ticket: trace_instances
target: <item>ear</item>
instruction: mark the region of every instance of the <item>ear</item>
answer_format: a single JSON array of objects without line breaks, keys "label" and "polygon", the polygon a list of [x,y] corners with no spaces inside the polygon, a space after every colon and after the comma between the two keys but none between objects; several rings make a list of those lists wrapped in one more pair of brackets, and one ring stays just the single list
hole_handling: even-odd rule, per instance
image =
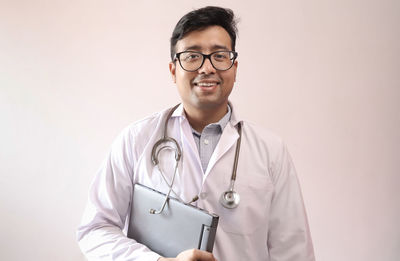
[{"label": "ear", "polygon": [[175,84],[176,82],[176,63],[172,62],[169,63],[169,68],[172,79]]}]

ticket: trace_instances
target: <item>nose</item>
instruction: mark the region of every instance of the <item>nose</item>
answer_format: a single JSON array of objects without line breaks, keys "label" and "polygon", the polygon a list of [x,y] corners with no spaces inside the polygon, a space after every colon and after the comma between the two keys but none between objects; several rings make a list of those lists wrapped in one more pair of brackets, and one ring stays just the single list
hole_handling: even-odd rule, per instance
[{"label": "nose", "polygon": [[198,72],[201,74],[213,74],[217,71],[216,70],[211,63],[211,61],[209,57],[206,57],[203,64],[199,69]]}]

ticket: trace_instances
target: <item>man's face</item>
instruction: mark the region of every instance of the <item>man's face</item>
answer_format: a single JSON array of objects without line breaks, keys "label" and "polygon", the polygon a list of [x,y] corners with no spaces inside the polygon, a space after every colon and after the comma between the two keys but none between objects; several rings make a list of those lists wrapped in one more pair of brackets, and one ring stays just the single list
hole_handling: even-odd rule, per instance
[{"label": "man's face", "polygon": [[[225,71],[219,71],[212,67],[209,59],[205,59],[204,63],[201,68],[194,72],[190,72],[183,70],[178,61],[169,65],[173,80],[176,84],[183,103],[186,110],[193,111],[210,111],[226,110],[227,102],[235,81],[237,66],[237,60],[229,70]],[[189,33],[183,38],[176,43],[176,52],[189,51],[197,51],[205,54],[209,54],[216,51],[231,51],[231,40],[229,35],[226,30],[219,26],[211,26],[202,30],[194,31]]]}]

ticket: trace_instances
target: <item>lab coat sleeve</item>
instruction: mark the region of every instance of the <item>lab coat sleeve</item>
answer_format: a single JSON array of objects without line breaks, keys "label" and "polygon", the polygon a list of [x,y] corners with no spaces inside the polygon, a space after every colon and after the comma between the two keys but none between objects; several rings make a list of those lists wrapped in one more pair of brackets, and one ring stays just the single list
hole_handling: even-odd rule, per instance
[{"label": "lab coat sleeve", "polygon": [[274,185],[274,193],[271,205],[269,226],[268,245],[271,261],[315,261],[314,253],[307,219],[300,188],[295,169],[289,154],[285,145],[281,143],[280,148],[272,168],[272,178]]},{"label": "lab coat sleeve", "polygon": [[132,153],[134,144],[131,131],[127,128],[123,132],[116,140],[113,144],[109,154],[92,183],[89,191],[88,202],[80,225],[77,232],[77,240],[82,251],[88,260],[104,261],[107,260],[119,261],[117,260],[131,261],[135,260],[154,261],[161,257],[157,253],[153,252],[143,245],[131,239],[127,238],[123,231],[128,214],[132,193],[133,157]]}]

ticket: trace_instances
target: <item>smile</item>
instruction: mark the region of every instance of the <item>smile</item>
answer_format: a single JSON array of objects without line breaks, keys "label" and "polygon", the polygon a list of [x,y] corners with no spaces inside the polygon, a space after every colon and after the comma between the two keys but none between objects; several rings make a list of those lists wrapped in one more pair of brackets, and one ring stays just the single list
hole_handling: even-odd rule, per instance
[{"label": "smile", "polygon": [[212,87],[220,84],[221,82],[217,80],[213,80],[209,79],[211,80],[205,80],[195,81],[194,84],[195,86],[202,87]]},{"label": "smile", "polygon": [[200,87],[209,87],[219,84],[218,82],[202,82],[198,83],[196,83],[194,84]]}]

